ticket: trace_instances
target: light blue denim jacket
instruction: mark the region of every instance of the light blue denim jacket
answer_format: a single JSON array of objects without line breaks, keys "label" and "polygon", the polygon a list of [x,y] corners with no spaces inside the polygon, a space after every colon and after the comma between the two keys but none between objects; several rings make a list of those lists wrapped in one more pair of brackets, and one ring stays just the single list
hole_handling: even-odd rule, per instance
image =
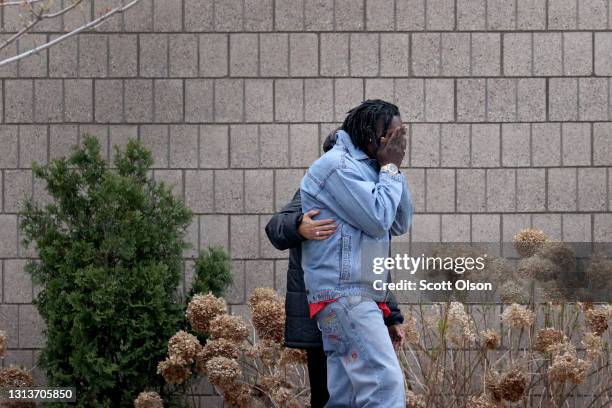
[{"label": "light blue denim jacket", "polygon": [[370,159],[365,152],[353,144],[348,133],[339,128],[335,146],[311,165],[301,182],[300,188],[303,213],[316,208],[321,212],[315,219],[333,218],[337,226],[336,231],[326,240],[307,240],[302,243],[302,265],[309,304],[345,296],[366,295],[378,301],[384,301],[385,293],[373,290],[371,279],[371,266],[361,267],[363,247],[374,248],[378,254],[368,254],[387,258],[391,235],[402,235],[408,231],[412,218],[412,200],[404,173],[392,176],[387,172],[379,172],[379,165],[375,159]]}]

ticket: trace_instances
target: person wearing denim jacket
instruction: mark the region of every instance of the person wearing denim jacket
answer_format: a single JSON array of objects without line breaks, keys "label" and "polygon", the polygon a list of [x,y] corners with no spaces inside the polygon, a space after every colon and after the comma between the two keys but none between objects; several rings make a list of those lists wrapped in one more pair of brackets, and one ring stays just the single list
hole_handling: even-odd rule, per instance
[{"label": "person wearing denim jacket", "polygon": [[405,132],[396,105],[380,100],[368,100],[350,111],[341,129],[336,132],[336,145],[311,165],[301,182],[302,213],[317,208],[321,219],[330,218],[336,220],[336,232],[327,239],[302,242],[302,264],[309,305],[322,333],[323,345],[327,358],[329,401],[326,407],[405,407],[404,381],[401,369],[383,320],[383,312],[377,303],[386,301],[386,293],[373,288],[368,265],[362,265],[362,252],[367,248],[371,256],[387,257],[391,235],[401,235],[408,231],[412,218],[412,202],[405,175],[398,170],[406,148]]}]

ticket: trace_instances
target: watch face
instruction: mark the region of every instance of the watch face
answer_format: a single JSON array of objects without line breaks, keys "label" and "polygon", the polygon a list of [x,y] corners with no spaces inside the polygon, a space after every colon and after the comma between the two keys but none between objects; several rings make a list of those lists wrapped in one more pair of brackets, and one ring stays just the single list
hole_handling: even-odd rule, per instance
[{"label": "watch face", "polygon": [[391,163],[387,165],[390,167],[388,167],[390,172],[394,174],[398,172],[398,167],[394,164]]}]

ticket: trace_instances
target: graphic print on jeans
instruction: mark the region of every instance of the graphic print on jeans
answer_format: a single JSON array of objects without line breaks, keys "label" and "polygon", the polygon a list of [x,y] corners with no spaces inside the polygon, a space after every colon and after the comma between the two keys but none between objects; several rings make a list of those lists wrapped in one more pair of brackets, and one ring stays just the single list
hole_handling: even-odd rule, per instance
[{"label": "graphic print on jeans", "polygon": [[322,333],[324,351],[327,355],[329,400],[326,408],[352,407],[367,408],[405,408],[405,396],[403,374],[394,351],[381,311],[375,301],[361,296],[347,296],[330,303],[316,315],[317,323]]}]

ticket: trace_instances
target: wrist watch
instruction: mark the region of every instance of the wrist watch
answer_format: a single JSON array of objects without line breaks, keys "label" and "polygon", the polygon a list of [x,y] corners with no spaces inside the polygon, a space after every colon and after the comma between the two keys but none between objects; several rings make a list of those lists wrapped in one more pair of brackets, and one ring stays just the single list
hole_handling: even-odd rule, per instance
[{"label": "wrist watch", "polygon": [[383,171],[387,172],[392,176],[396,175],[400,172],[399,171],[398,167],[394,164],[392,163],[388,163],[380,168],[381,173]]}]

